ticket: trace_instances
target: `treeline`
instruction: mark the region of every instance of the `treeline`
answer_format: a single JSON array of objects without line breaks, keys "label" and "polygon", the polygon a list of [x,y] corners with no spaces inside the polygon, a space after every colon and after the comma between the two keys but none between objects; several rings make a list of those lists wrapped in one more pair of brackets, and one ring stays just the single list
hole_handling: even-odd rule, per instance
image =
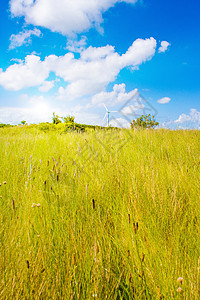
[{"label": "treeline", "polygon": [[0,128],[9,127],[14,127],[14,125],[8,124],[0,123]]},{"label": "treeline", "polygon": [[[56,123],[43,122],[45,123],[40,123],[37,125],[38,129],[44,131],[48,131],[57,130],[61,132],[67,132],[71,131],[80,132],[84,132],[90,129],[91,130],[102,129],[104,128],[105,130],[105,127],[92,125],[82,124],[74,122],[66,122],[62,123],[62,122],[55,124]],[[33,124],[28,126],[31,127],[29,126],[35,127],[35,124]]]},{"label": "treeline", "polygon": [[82,124],[74,122],[60,122],[56,124],[54,123],[46,122],[42,122],[38,124],[33,124],[21,123],[17,125],[6,124],[0,123],[0,128],[16,127],[27,128],[35,128],[45,132],[52,131],[57,131],[61,133],[70,132],[83,132],[91,130],[98,130],[103,129],[108,130],[112,128],[113,130],[113,128],[120,129],[116,127],[105,127],[96,125],[92,125]]},{"label": "treeline", "polygon": [[[74,116],[61,117],[55,114],[55,112],[54,111],[52,119],[52,123],[48,122],[44,122],[37,124],[30,124],[29,126],[25,120],[21,121],[21,123],[15,126],[38,128],[40,130],[44,131],[48,131],[57,130],[61,132],[70,132],[68,131],[84,132],[88,130],[107,129],[105,130],[114,129],[119,129],[121,128],[108,126],[106,127],[95,125],[91,125],[76,123],[75,120]],[[147,115],[143,115],[130,123],[132,129],[152,129],[159,125],[159,123],[155,121],[155,118],[149,114]],[[0,128],[9,127],[13,127],[14,125],[0,123]]]}]

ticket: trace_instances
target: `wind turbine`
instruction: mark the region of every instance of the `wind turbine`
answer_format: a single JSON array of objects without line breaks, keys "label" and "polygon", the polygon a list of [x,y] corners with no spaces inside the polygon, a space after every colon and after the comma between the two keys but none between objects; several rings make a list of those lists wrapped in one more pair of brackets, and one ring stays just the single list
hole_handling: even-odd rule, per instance
[{"label": "wind turbine", "polygon": [[107,127],[109,127],[109,114],[112,112],[118,112],[116,111],[109,111],[105,104],[103,104],[106,110],[105,117],[104,115],[103,121],[106,117],[107,115]]}]

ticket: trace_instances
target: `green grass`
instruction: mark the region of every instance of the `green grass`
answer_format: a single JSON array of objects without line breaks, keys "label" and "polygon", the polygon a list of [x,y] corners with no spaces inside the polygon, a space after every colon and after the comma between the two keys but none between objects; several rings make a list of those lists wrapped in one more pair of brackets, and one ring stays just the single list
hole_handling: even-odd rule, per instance
[{"label": "green grass", "polygon": [[[34,128],[22,127],[0,128],[0,299],[153,299],[200,299],[199,275],[200,261],[200,131],[143,130],[139,131],[93,131],[80,134],[74,133],[60,134],[56,132],[42,132]],[[180,276],[184,279],[182,284],[176,281]],[[178,287],[182,287],[182,293],[177,292]],[[33,203],[41,205],[32,207]]]}]

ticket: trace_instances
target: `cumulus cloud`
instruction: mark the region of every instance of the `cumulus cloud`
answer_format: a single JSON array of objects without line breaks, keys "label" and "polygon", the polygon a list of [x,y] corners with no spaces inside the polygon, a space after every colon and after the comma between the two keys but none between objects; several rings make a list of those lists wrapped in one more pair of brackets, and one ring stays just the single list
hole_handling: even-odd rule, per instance
[{"label": "cumulus cloud", "polygon": [[66,48],[67,49],[72,52],[79,53],[80,53],[85,49],[86,43],[87,38],[84,36],[82,36],[80,40],[68,40]]},{"label": "cumulus cloud", "polygon": [[175,120],[171,120],[163,123],[162,126],[165,128],[177,129],[177,125],[179,129],[200,129],[200,112],[196,109],[192,108],[188,114],[183,113]]},{"label": "cumulus cloud", "polygon": [[58,1],[50,0],[10,0],[10,10],[13,16],[18,17],[24,16],[26,23],[35,25],[36,26],[42,26],[47,28],[54,32],[58,32],[64,35],[72,36],[78,33],[89,30],[90,28],[95,26],[101,32],[101,26],[100,26],[103,21],[102,14],[110,8],[114,6],[118,2],[124,2],[134,4],[138,0],[89,0],[85,1],[81,0],[56,0]]},{"label": "cumulus cloud", "polygon": [[191,123],[200,125],[200,112],[195,109],[190,109],[190,113],[188,115],[183,113],[183,114],[180,115],[178,119],[174,121],[174,123],[181,124],[185,123],[186,122],[191,122]]},{"label": "cumulus cloud", "polygon": [[162,41],[161,44],[161,45],[158,50],[159,53],[164,52],[167,50],[170,45],[170,43],[166,41]]},{"label": "cumulus cloud", "polygon": [[4,87],[5,89],[14,91],[18,91],[25,88],[41,85],[49,75],[49,70],[47,66],[42,62],[41,61],[39,57],[34,55],[30,55],[26,56],[25,61],[23,62],[16,63],[8,67],[4,73],[2,69],[0,69],[0,85]]},{"label": "cumulus cloud", "polygon": [[131,105],[124,107],[121,111],[121,113],[124,115],[134,115],[136,112],[137,111],[145,108],[144,104],[141,102],[137,102],[133,105]]},{"label": "cumulus cloud", "polygon": [[95,48],[90,46],[90,47],[82,51],[79,59],[75,59],[74,54],[70,53],[59,57],[55,55],[47,56],[44,61],[41,61],[39,56],[33,55],[26,56],[25,61],[11,65],[4,71],[0,68],[0,85],[4,87],[5,89],[17,91],[29,87],[44,85],[44,82],[48,79],[50,72],[54,72],[56,76],[62,78],[67,84],[67,88],[60,87],[59,92],[59,97],[70,100],[99,93],[104,90],[109,83],[114,81],[121,70],[126,67],[132,67],[137,66],[149,60],[154,56],[157,42],[153,37],[148,39],[137,39],[127,51],[125,54],[119,55],[112,46],[108,45],[104,47]]},{"label": "cumulus cloud", "polygon": [[156,41],[155,39],[151,37],[151,38],[143,40],[144,39],[139,39],[135,40],[126,53],[122,55],[121,60],[122,65],[123,67],[127,66],[131,66],[135,68],[144,62],[151,59],[152,57],[155,53],[155,49],[157,45]]},{"label": "cumulus cloud", "polygon": [[179,124],[184,123],[190,121],[191,121],[191,116],[189,115],[187,115],[183,113],[183,114],[180,115],[178,119],[173,122]]},{"label": "cumulus cloud", "polygon": [[91,100],[92,105],[99,106],[103,104],[101,103],[105,103],[111,107],[121,103],[123,103],[133,98],[138,94],[138,90],[136,89],[133,90],[128,93],[125,92],[126,87],[124,83],[118,85],[116,84],[114,85],[113,90],[114,91],[108,92],[102,92],[97,94],[92,97],[92,102]]},{"label": "cumulus cloud", "polygon": [[110,121],[110,125],[113,127],[128,128],[130,128],[130,122],[129,122],[126,120],[122,118],[117,118],[115,119],[111,119]]},{"label": "cumulus cloud", "polygon": [[126,67],[137,66],[146,61],[151,59],[155,53],[156,45],[156,41],[152,38],[144,40],[138,39],[133,44],[127,51],[126,53],[120,56],[114,49],[112,46],[100,47],[99,48],[91,47],[82,52],[79,60],[72,59],[68,56],[65,56],[65,64],[56,63],[56,75],[62,77],[65,81],[69,83],[66,89],[60,88],[60,97],[65,97],[69,99],[77,98],[83,96],[96,94],[105,90],[105,88],[109,83],[114,81],[121,70]]},{"label": "cumulus cloud", "polygon": [[171,100],[172,99],[168,97],[164,97],[160,99],[157,101],[157,102],[161,104],[165,104],[170,102]]},{"label": "cumulus cloud", "polygon": [[46,81],[39,87],[39,91],[42,92],[47,92],[51,90],[54,86],[54,82],[56,81]]},{"label": "cumulus cloud", "polygon": [[103,106],[103,104],[109,105],[108,106],[108,108],[114,107],[118,107],[117,110],[119,114],[123,116],[129,124],[134,119],[144,114],[144,115],[150,113],[153,115],[157,115],[157,112],[151,104],[152,103],[148,102],[142,95],[141,96],[137,89],[131,90],[130,92],[126,92],[126,87],[124,83],[120,84],[115,84],[112,91],[110,92],[102,92],[95,95],[91,98],[91,103],[86,106],[89,107],[98,107]]},{"label": "cumulus cloud", "polygon": [[32,29],[34,30],[25,30],[21,32],[18,34],[12,34],[10,38],[10,43],[11,41],[9,48],[10,50],[21,46],[25,44],[30,44],[31,42],[31,36],[35,36],[40,37],[42,34],[40,30],[36,28]]}]

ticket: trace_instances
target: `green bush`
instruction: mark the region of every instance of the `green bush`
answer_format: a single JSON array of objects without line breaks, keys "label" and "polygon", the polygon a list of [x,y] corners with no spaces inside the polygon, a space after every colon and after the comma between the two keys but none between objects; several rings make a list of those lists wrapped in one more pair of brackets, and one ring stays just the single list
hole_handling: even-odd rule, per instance
[{"label": "green bush", "polygon": [[135,120],[134,119],[131,123],[131,128],[143,128],[141,129],[153,128],[159,125],[159,123],[155,121],[154,116],[152,116],[149,114],[147,115],[143,115]]},{"label": "green bush", "polygon": [[44,131],[48,131],[56,128],[55,127],[54,125],[47,122],[43,122],[45,123],[39,123],[38,128],[40,130]]},{"label": "green bush", "polygon": [[13,127],[15,125],[6,124],[0,123],[0,128],[9,127]]}]

